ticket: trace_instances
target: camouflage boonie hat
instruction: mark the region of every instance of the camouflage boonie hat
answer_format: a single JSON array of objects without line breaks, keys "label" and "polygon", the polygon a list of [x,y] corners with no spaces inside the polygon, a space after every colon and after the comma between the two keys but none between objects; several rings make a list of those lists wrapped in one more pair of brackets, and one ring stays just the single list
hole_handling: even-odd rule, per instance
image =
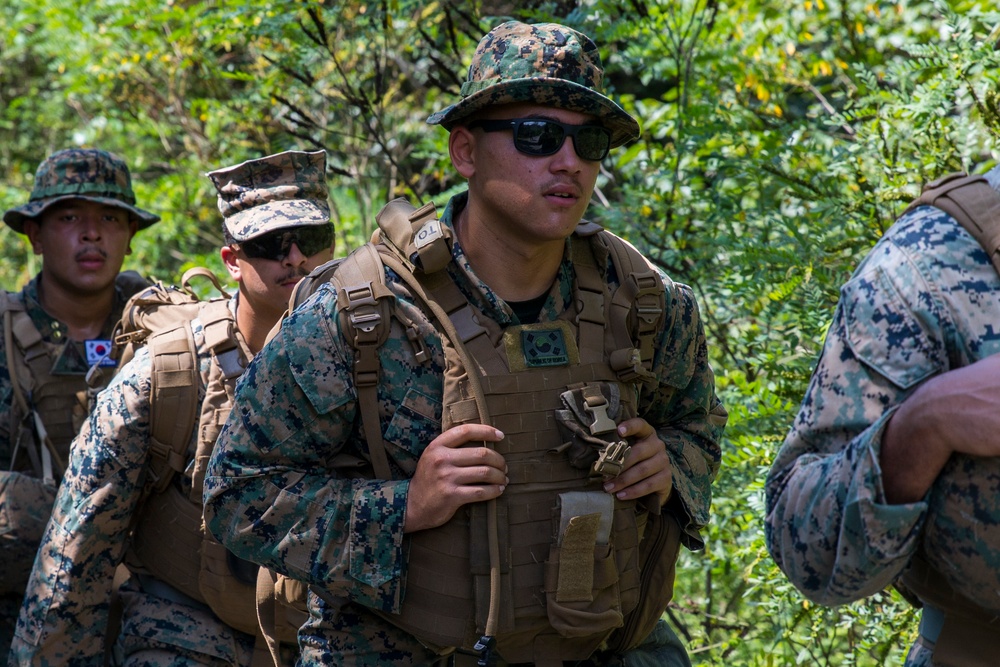
[{"label": "camouflage boonie hat", "polygon": [[330,224],[330,214],[326,176],[326,151],[305,152],[288,151],[282,153],[244,162],[238,165],[213,171],[207,174],[218,191],[218,207],[224,218],[224,224],[232,239],[238,242],[285,227]]},{"label": "camouflage boonie hat", "polygon": [[603,69],[597,46],[588,36],[556,23],[531,24],[509,21],[493,29],[479,43],[470,66],[467,80],[461,87],[461,101],[431,115],[426,121],[431,124],[440,124],[449,130],[463,119],[487,107],[520,102],[530,102],[594,115],[612,132],[611,147],[616,147],[639,137],[639,126],[636,120],[603,93]]},{"label": "camouflage boonie hat", "polygon": [[35,218],[53,204],[72,199],[84,199],[124,209],[141,230],[160,220],[158,216],[136,207],[129,170],[123,160],[110,152],[94,149],[67,149],[52,154],[42,162],[36,173],[33,189],[27,204],[6,211],[3,218],[5,223],[19,233],[24,233],[24,220]]}]

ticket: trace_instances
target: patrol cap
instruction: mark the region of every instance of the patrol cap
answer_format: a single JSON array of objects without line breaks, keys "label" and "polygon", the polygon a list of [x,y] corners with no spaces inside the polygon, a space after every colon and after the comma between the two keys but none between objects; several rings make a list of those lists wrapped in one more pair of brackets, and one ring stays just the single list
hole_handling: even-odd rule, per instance
[{"label": "patrol cap", "polygon": [[53,204],[72,199],[83,199],[109,205],[126,210],[139,229],[143,229],[158,221],[160,217],[136,207],[129,170],[123,160],[110,152],[96,149],[66,149],[52,154],[41,163],[36,173],[33,188],[27,204],[5,211],[3,221],[18,233],[24,233],[24,220],[34,219]]},{"label": "patrol cap", "polygon": [[616,147],[639,137],[639,125],[635,119],[604,94],[602,62],[596,45],[589,37],[573,29],[554,23],[528,24],[510,20],[491,30],[479,43],[470,66],[467,79],[461,86],[461,101],[431,115],[426,121],[431,124],[439,124],[450,130],[462,120],[487,107],[520,102],[530,102],[595,115],[611,132],[611,148]]},{"label": "patrol cap", "polygon": [[330,224],[330,214],[326,176],[326,152],[321,150],[313,152],[289,151],[252,160],[207,173],[218,191],[218,207],[224,218],[225,228],[234,241],[238,242],[285,227]]}]

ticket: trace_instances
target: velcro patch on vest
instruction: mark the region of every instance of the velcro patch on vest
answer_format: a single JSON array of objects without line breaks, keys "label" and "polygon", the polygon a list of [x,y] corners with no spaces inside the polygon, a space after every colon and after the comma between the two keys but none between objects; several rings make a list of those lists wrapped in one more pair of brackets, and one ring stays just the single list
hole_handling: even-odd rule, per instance
[{"label": "velcro patch on vest", "polygon": [[601,513],[570,517],[561,536],[561,549],[556,596],[557,602],[588,602],[593,600],[594,553],[598,531],[602,518]]},{"label": "velcro patch on vest", "polygon": [[117,363],[110,355],[112,344],[110,340],[95,339],[85,340],[86,357],[87,363],[91,366],[98,362],[101,366],[109,366],[114,367]]},{"label": "velcro patch on vest", "polygon": [[550,322],[513,326],[506,330],[503,339],[508,361],[508,367],[512,373],[531,368],[546,368],[579,364],[579,353],[576,343],[574,331],[568,322],[560,320]]}]

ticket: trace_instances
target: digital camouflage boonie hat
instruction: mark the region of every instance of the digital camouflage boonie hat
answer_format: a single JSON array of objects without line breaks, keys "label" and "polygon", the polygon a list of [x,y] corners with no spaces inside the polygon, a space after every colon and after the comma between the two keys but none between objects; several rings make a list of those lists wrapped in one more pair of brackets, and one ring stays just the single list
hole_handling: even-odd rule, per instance
[{"label": "digital camouflage boonie hat", "polygon": [[123,160],[110,152],[94,149],[66,149],[52,154],[41,163],[35,175],[34,186],[27,204],[8,210],[3,217],[5,223],[19,233],[24,233],[24,221],[38,216],[53,204],[72,199],[83,199],[113,206],[126,210],[139,229],[143,229],[158,221],[160,217],[136,207],[129,170]]},{"label": "digital camouflage boonie hat", "polygon": [[611,147],[616,147],[639,137],[639,126],[636,120],[603,93],[603,69],[597,46],[588,36],[556,23],[531,24],[509,21],[493,29],[479,43],[469,69],[467,81],[461,86],[461,101],[429,116],[427,123],[440,124],[449,130],[463,119],[487,107],[520,102],[530,102],[595,115],[612,132]]},{"label": "digital camouflage boonie hat", "polygon": [[330,214],[326,176],[326,151],[305,152],[289,151],[249,161],[207,173],[218,191],[218,207],[223,216],[226,229],[234,241],[238,242],[285,227],[330,224]]}]

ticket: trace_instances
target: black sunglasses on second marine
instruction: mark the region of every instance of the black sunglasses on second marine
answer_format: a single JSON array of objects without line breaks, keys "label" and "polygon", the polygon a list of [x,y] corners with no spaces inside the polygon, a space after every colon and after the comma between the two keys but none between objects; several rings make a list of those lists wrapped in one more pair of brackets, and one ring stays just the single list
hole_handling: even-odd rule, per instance
[{"label": "black sunglasses on second marine", "polygon": [[236,244],[245,254],[249,258],[257,258],[281,261],[289,254],[292,244],[296,244],[303,255],[309,257],[331,247],[334,234],[333,224],[324,225],[307,225],[286,229],[281,229],[258,236]]},{"label": "black sunglasses on second marine", "polygon": [[471,128],[481,128],[488,133],[513,129],[513,138],[516,149],[525,154],[535,156],[550,156],[560,150],[567,136],[572,137],[575,151],[580,158],[592,161],[599,161],[606,157],[610,149],[611,133],[607,128],[597,125],[575,125],[544,118],[519,118],[515,119],[495,120],[481,119],[470,122],[467,127]]}]

